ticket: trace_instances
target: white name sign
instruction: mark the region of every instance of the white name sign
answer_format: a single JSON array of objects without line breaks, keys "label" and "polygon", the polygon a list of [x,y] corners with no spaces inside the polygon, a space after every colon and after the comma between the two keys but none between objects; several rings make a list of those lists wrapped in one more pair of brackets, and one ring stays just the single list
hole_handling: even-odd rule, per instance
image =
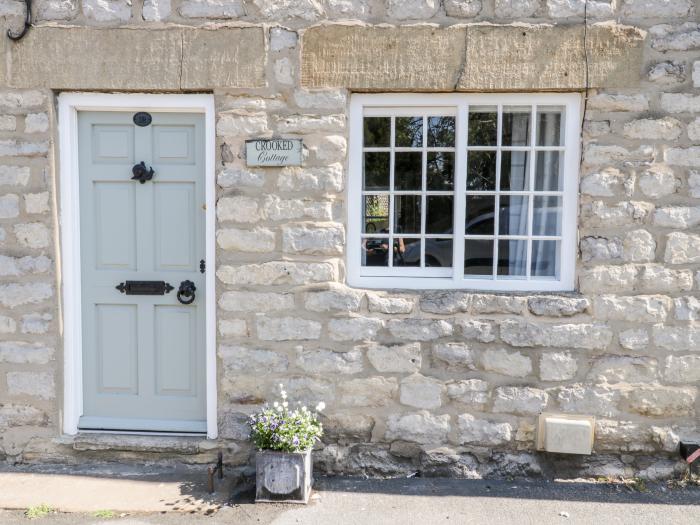
[{"label": "white name sign", "polygon": [[302,162],[302,139],[256,139],[246,141],[246,165],[251,167],[262,166],[277,167],[284,166],[301,166]]}]

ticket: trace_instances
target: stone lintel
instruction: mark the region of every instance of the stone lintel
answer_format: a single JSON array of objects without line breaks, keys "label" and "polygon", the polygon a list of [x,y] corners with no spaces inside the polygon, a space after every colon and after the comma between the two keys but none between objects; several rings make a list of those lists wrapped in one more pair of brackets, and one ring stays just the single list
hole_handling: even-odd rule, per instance
[{"label": "stone lintel", "polygon": [[9,56],[6,81],[11,87],[32,88],[120,90],[193,90],[198,89],[256,87],[264,86],[265,53],[263,28],[219,28],[215,30],[178,28],[170,29],[91,28],[35,27],[20,42],[7,44],[6,49]]},{"label": "stone lintel", "polygon": [[[504,25],[482,24],[453,26],[442,28],[431,26],[379,26],[326,24],[307,29],[302,36],[302,85],[307,88],[340,87],[359,90],[442,91],[578,90],[586,88],[586,55],[584,51],[584,28],[580,25],[563,26],[519,24]],[[639,84],[645,33],[635,28],[607,23],[589,26],[587,34],[589,86],[610,88],[633,87]]]}]

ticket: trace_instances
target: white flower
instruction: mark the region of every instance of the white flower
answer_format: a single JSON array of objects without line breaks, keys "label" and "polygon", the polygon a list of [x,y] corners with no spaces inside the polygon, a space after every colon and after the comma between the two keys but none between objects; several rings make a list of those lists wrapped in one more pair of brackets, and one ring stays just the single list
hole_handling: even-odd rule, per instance
[{"label": "white flower", "polygon": [[283,407],[286,408],[288,407],[288,402],[286,401],[285,400],[282,404]]},{"label": "white flower", "polygon": [[307,408],[306,406],[302,406],[301,410],[303,411],[301,412],[305,412],[303,413],[307,412]]},{"label": "white flower", "polygon": [[274,407],[277,408],[279,407],[279,404],[276,400],[273,404]]},{"label": "white flower", "polygon": [[282,389],[281,394],[282,399],[287,399],[287,393],[283,390]]},{"label": "white flower", "polygon": [[320,411],[319,412],[324,410],[326,406],[324,402],[319,402],[317,406],[316,407],[316,411]]},{"label": "white flower", "polygon": [[276,408],[276,409],[278,412],[282,412],[283,410],[282,406],[279,406],[279,404]]}]

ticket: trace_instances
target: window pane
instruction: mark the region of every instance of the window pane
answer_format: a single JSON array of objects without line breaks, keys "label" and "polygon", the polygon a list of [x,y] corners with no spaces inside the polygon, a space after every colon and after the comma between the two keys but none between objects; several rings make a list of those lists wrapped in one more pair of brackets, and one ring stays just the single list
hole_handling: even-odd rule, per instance
[{"label": "window pane", "polygon": [[559,263],[558,259],[559,249],[559,241],[541,240],[534,240],[532,243],[532,250],[531,275],[539,277],[548,277],[559,278]]},{"label": "window pane", "polygon": [[468,235],[492,235],[494,232],[494,196],[488,195],[482,195],[476,196],[468,195],[466,198],[466,214],[465,233]]},{"label": "window pane", "polygon": [[526,276],[527,249],[527,240],[499,240],[498,249],[498,255],[497,274],[505,276]]},{"label": "window pane", "polygon": [[389,238],[366,238],[362,240],[362,257],[361,261],[363,266],[388,266],[388,250]]},{"label": "window pane", "polygon": [[454,153],[448,152],[431,152],[427,154],[427,190],[440,191],[452,191],[454,182]]},{"label": "window pane", "polygon": [[559,146],[563,144],[562,110],[555,108],[538,108],[537,115],[537,146]]},{"label": "window pane", "polygon": [[364,196],[363,209],[363,233],[369,233],[388,232],[389,216],[389,194],[385,195],[368,195]]},{"label": "window pane", "polygon": [[389,190],[390,174],[389,166],[390,156],[389,152],[366,152],[364,155],[364,189],[372,191],[381,190]]},{"label": "window pane", "polygon": [[525,191],[529,190],[529,170],[528,166],[529,160],[529,153],[516,151],[503,151],[501,159],[501,168],[500,189],[506,191]]},{"label": "window pane", "polygon": [[428,117],[428,134],[427,147],[454,147],[455,143],[455,117],[445,117]]},{"label": "window pane", "polygon": [[395,155],[394,180],[394,184],[395,190],[409,190],[420,191],[422,188],[422,152],[397,152]]},{"label": "window pane", "polygon": [[465,243],[464,268],[464,273],[470,275],[493,275],[493,270],[492,266],[493,260],[493,240],[467,239]]},{"label": "window pane", "polygon": [[452,233],[453,223],[453,196],[428,196],[426,200],[426,233],[433,234],[448,233]]},{"label": "window pane", "polygon": [[390,117],[364,117],[364,147],[390,147]]},{"label": "window pane", "polygon": [[468,157],[467,190],[476,191],[490,191],[495,190],[496,182],[496,151],[469,151]]},{"label": "window pane", "polygon": [[514,196],[502,195],[500,198],[499,235],[527,235],[528,217],[528,204],[529,198],[526,196]]},{"label": "window pane", "polygon": [[396,128],[395,133],[395,145],[398,147],[422,147],[423,135],[423,117],[396,117],[395,124]]},{"label": "window pane", "polygon": [[497,113],[496,108],[471,108],[469,113],[468,136],[468,144],[475,146],[487,146],[491,145],[495,146],[497,143]]},{"label": "window pane", "polygon": [[393,266],[416,267],[420,266],[420,261],[421,243],[420,239],[410,238],[394,238],[394,259]]},{"label": "window pane", "polygon": [[555,196],[534,196],[533,221],[533,235],[561,235],[562,198]]},{"label": "window pane", "polygon": [[528,106],[523,108],[504,108],[502,120],[502,146],[525,146],[529,145],[530,131],[530,122],[531,110]]},{"label": "window pane", "polygon": [[421,197],[418,195],[398,195],[394,197],[394,233],[420,233],[421,229]]},{"label": "window pane", "polygon": [[425,240],[425,267],[452,267],[453,247],[453,243],[452,239],[440,239],[430,238]]},{"label": "window pane", "polygon": [[552,151],[538,151],[535,173],[535,191],[562,191],[560,152]]}]

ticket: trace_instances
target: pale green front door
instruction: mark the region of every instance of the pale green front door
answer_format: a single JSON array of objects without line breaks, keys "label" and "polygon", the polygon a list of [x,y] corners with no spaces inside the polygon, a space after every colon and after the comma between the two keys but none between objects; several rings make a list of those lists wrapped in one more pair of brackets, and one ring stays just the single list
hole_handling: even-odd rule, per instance
[{"label": "pale green front door", "polygon": [[[81,255],[83,410],[79,425],[81,429],[190,432],[206,432],[205,365],[205,244],[204,115],[152,112],[152,123],[144,126],[134,125],[134,112],[79,112],[80,244]],[[186,306],[175,297],[183,281],[191,281],[196,288],[193,302]],[[154,174],[149,181],[132,180],[134,165],[145,164],[146,179],[152,167]],[[193,295],[182,295],[183,301],[189,301]]]}]

